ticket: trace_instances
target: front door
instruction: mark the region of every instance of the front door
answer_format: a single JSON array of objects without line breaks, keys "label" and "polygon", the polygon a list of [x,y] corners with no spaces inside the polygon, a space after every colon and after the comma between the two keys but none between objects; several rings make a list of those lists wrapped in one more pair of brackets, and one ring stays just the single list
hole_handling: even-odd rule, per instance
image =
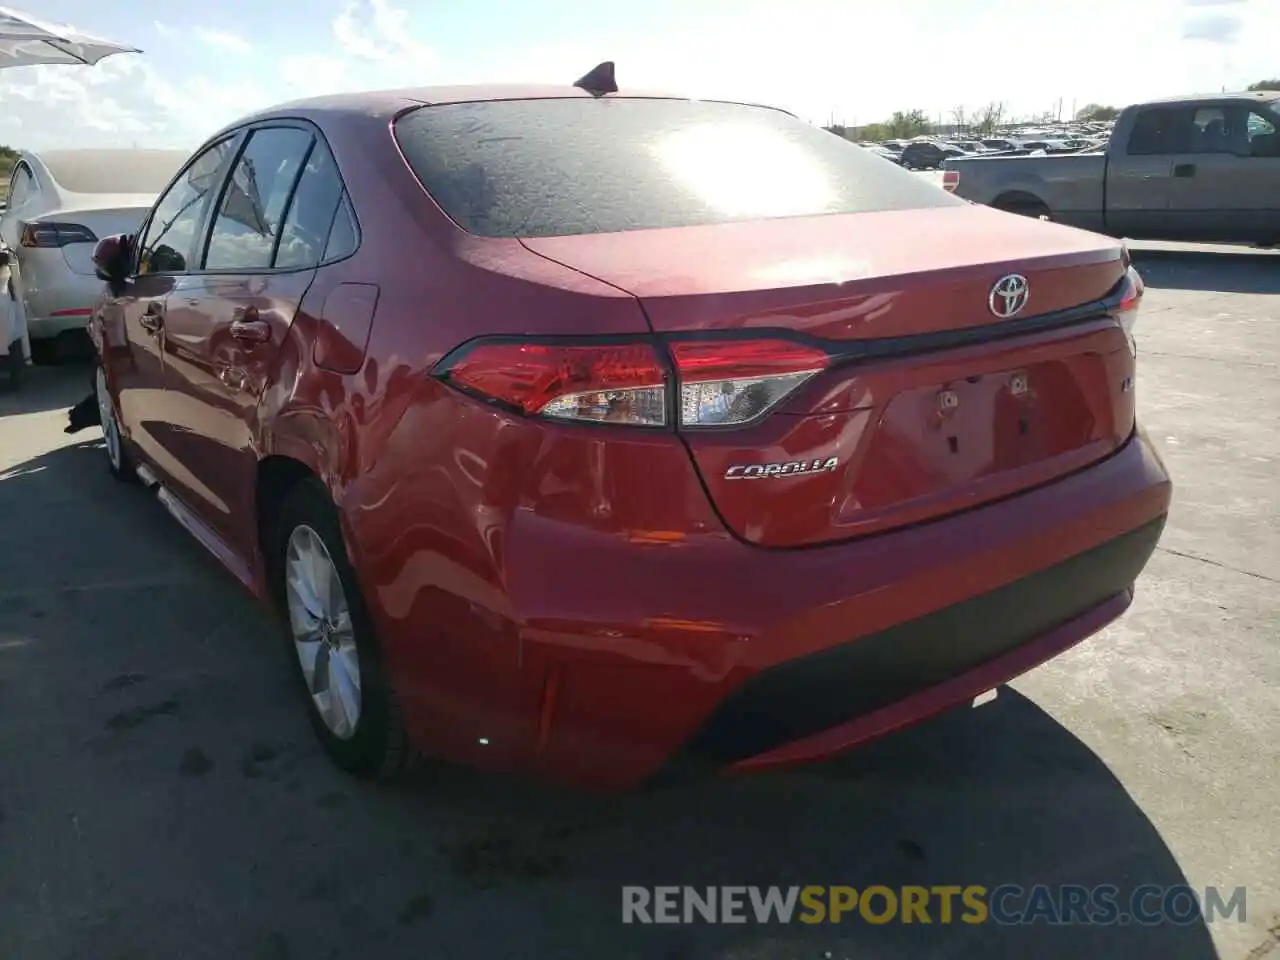
[{"label": "front door", "polygon": [[1173,170],[1173,154],[1180,152],[1180,142],[1190,118],[1189,110],[1151,106],[1138,112],[1126,143],[1112,143],[1109,149],[1106,188],[1106,225],[1109,234],[1131,238],[1163,238],[1169,234],[1168,211]]},{"label": "front door", "polygon": [[314,140],[309,129],[296,126],[269,126],[251,130],[233,164],[213,215],[199,268],[179,280],[167,304],[164,341],[166,382],[165,417],[180,438],[184,478],[179,493],[235,554],[244,560],[251,555],[256,536],[254,493],[258,458],[257,407],[269,379],[273,359],[284,342],[297,309],[314,276],[315,259],[301,266],[286,262],[291,197]]},{"label": "front door", "polygon": [[164,366],[167,310],[170,293],[190,269],[196,241],[221,169],[228,158],[230,139],[213,144],[194,158],[162,195],[138,235],[131,275],[118,295],[108,300],[102,312],[103,356],[107,374],[117,394],[121,431],[146,459],[167,478],[181,473],[181,462],[175,455],[172,426],[165,419],[164,393],[166,378]]}]

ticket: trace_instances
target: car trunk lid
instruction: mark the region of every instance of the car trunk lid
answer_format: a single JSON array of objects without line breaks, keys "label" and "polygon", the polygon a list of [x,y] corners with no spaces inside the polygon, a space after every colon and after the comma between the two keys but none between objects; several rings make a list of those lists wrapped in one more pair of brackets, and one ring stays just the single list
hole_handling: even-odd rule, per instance
[{"label": "car trunk lid", "polygon": [[[534,251],[635,294],[655,330],[675,345],[687,339],[756,337],[782,343],[789,338],[829,354],[829,364],[760,420],[730,428],[680,429],[708,492],[728,527],[751,543],[779,547],[811,545],[924,521],[1036,486],[1101,459],[1125,442],[1133,427],[1132,355],[1124,331],[1101,304],[1127,274],[1119,243],[1081,231],[971,206],[754,222],[672,230],[525,240]],[[999,281],[1014,275],[1026,283],[1026,302],[1006,319]]]},{"label": "car trunk lid", "polygon": [[[94,197],[94,201],[104,205],[88,207],[77,204],[43,214],[38,221],[84,226],[98,239],[117,234],[135,232],[152,205],[153,197],[124,194]],[[95,241],[66,243],[61,249],[69,270],[77,274],[91,276],[95,273],[92,257]]]}]

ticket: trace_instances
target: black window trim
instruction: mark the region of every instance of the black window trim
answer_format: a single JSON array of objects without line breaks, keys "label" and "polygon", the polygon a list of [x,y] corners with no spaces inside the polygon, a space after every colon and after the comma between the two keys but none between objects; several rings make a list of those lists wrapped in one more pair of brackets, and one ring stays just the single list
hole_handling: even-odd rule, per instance
[{"label": "black window trim", "polygon": [[20,171],[25,171],[37,195],[42,192],[39,185],[39,181],[32,166],[25,156],[20,158],[15,164],[9,182],[9,193],[6,195],[11,197],[13,184],[17,177]]},{"label": "black window trim", "polygon": [[[232,144],[228,156],[238,156],[241,131],[233,130],[224,132],[203,144],[193,152],[191,156],[159,194],[156,201],[139,227],[134,237],[130,275],[135,279],[141,276],[164,276],[177,277],[190,275],[193,271],[153,271],[144,275],[138,272],[143,251],[143,243],[160,203],[197,162],[209,151],[224,143]],[[193,245],[207,230],[208,204],[202,212],[193,235]],[[213,176],[219,193],[228,169],[225,157]],[[193,251],[188,249],[187,263],[191,263]]]},{"label": "black window trim", "polygon": [[[325,248],[320,251],[321,258],[316,264],[305,266],[278,267],[274,265],[285,224],[293,205],[299,183],[317,144],[323,144],[333,159],[340,185],[339,202],[335,209],[335,219],[343,198],[349,197],[349,191],[336,157],[324,134],[315,124],[302,118],[273,117],[251,123],[236,129],[243,136],[236,148],[234,157],[220,183],[217,202],[211,209],[216,211],[230,182],[231,174],[253,133],[259,130],[286,128],[298,129],[311,135],[312,139],[291,185],[289,195],[281,214],[280,227],[276,234],[272,249],[272,266],[247,268],[241,267],[208,269],[204,265],[211,237],[215,216],[208,216],[202,228],[199,267],[188,274],[216,276],[235,275],[264,275],[287,274],[316,269],[349,258],[359,250],[362,237],[353,204],[349,202],[355,227],[355,242],[351,251],[342,257],[324,258]],[[330,233],[334,221],[330,219]]]},{"label": "black window trim", "polygon": [[299,269],[315,269],[311,267],[278,270],[271,265],[263,267],[246,267],[208,268],[205,264],[212,237],[212,230],[226,193],[233,181],[235,169],[248,146],[254,134],[260,131],[274,129],[297,129],[311,137],[290,187],[279,225],[273,240],[271,260],[273,264],[284,222],[292,205],[294,192],[306,163],[314,149],[317,133],[310,125],[300,121],[265,120],[240,128],[241,135],[233,156],[222,176],[215,201],[211,206],[205,221],[202,226],[198,257],[194,261],[198,266],[187,275],[257,275],[271,273],[295,272]]},{"label": "black window trim", "polygon": [[[187,162],[158,195],[157,201],[137,231],[131,275],[136,278],[141,252],[141,241],[149,227],[158,203],[201,156],[221,143],[231,143],[231,149],[215,177],[216,200],[206,207],[198,224],[193,243],[199,253],[198,261],[194,256],[188,258],[190,263],[198,263],[199,267],[182,271],[153,272],[145,276],[205,276],[285,274],[317,269],[350,258],[358,252],[362,244],[362,227],[346,181],[330,144],[318,126],[304,118],[272,117],[224,130],[195,150]],[[204,264],[211,235],[211,229],[232,172],[252,133],[260,128],[295,127],[311,134],[313,138],[296,175],[281,219],[281,229],[291,209],[301,176],[318,142],[330,151],[341,186],[335,218],[345,199],[353,224],[354,241],[349,252],[340,257],[322,258],[314,266],[284,267],[205,269]],[[271,258],[274,264],[281,234],[277,233]]]}]

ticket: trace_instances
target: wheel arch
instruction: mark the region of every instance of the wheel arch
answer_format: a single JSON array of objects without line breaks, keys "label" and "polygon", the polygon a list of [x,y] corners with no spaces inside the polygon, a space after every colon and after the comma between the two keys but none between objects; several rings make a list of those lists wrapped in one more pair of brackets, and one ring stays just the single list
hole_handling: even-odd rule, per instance
[{"label": "wheel arch", "polygon": [[1001,192],[991,203],[991,207],[1009,212],[1031,215],[1031,211],[1038,211],[1037,215],[1051,215],[1051,207],[1038,195],[1030,190],[1024,189],[1012,189]]}]

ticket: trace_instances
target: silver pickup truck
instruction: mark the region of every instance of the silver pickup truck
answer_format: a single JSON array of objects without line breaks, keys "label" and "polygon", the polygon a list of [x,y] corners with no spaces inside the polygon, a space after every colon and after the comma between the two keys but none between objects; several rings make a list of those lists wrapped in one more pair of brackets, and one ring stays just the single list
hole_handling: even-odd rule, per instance
[{"label": "silver pickup truck", "polygon": [[962,198],[1023,215],[1041,217],[1118,237],[1208,242],[1236,242],[1272,246],[1280,241],[1280,90],[1171,99],[1127,107],[1118,118],[1107,146],[1102,152],[1054,156],[949,158],[943,165],[943,186]]}]

